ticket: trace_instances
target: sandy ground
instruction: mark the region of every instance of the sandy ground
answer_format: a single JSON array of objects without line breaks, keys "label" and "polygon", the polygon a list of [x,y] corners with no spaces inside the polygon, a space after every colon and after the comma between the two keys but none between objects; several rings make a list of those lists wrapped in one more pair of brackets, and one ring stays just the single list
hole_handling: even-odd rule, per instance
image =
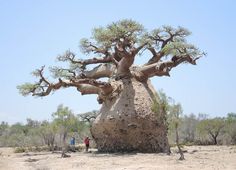
[{"label": "sandy ground", "polygon": [[175,149],[172,149],[173,153],[169,156],[164,154],[144,154],[140,153],[126,154],[99,154],[94,152],[88,153],[80,152],[74,153],[70,153],[71,157],[67,158],[61,158],[59,154],[48,152],[26,153],[13,153],[13,148],[0,148],[0,169],[3,170],[70,170],[74,169],[79,170],[144,170],[189,170],[187,169],[196,170],[236,170],[236,146],[193,146],[189,147],[185,147],[186,152],[185,155],[186,160],[182,161],[178,160],[179,155],[176,153],[174,153]]}]

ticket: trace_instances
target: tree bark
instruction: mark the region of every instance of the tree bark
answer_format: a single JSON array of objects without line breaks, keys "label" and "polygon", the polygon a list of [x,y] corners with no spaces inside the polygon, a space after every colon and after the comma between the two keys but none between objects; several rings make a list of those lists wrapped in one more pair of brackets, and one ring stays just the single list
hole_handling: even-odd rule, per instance
[{"label": "tree bark", "polygon": [[147,152],[151,153],[154,152],[169,152],[169,146],[167,136],[167,128],[165,122],[165,116],[162,112],[156,113],[152,111],[153,100],[157,95],[150,82],[151,81],[144,82],[140,82],[133,78],[128,78],[117,81],[118,85],[117,91],[111,94],[110,98],[108,97],[104,102],[100,111],[100,113],[92,125],[91,132],[97,145],[99,151],[104,152],[130,152],[128,151]]},{"label": "tree bark", "polygon": [[[99,115],[92,126],[91,131],[94,138],[100,151],[129,151],[152,152],[169,152],[169,147],[167,137],[167,129],[164,114],[159,107],[159,111],[152,112],[152,106],[156,97],[156,93],[148,80],[150,77],[159,76],[168,76],[171,69],[182,63],[189,63],[195,65],[197,60],[205,54],[192,45],[187,43],[185,38],[190,32],[181,27],[175,28],[168,26],[164,26],[159,29],[155,29],[150,32],[146,32],[142,25],[132,20],[121,20],[105,27],[94,29],[93,35],[91,39],[82,39],[81,44],[82,51],[86,54],[91,54],[94,56],[87,59],[76,59],[76,55],[73,52],[67,51],[62,55],[58,56],[58,60],[64,62],[68,62],[69,67],[65,68],[55,67],[50,69],[54,77],[59,79],[52,82],[43,75],[44,71],[44,66],[32,73],[40,80],[34,83],[26,83],[17,87],[22,95],[46,96],[53,92],[63,88],[75,87],[82,95],[89,94],[94,94],[98,95],[98,101],[102,106]],[[136,57],[138,53],[143,54],[147,49],[152,55],[148,62],[142,66],[133,66]],[[105,78],[105,82],[101,82],[101,78]],[[94,67],[87,67],[93,65]]]},{"label": "tree bark", "polygon": [[179,160],[184,160],[185,159],[184,156],[183,152],[179,143],[179,135],[178,130],[178,126],[176,123],[175,127],[176,137],[176,143],[180,156]]},{"label": "tree bark", "polygon": [[217,138],[219,134],[219,131],[214,134],[210,129],[209,131],[210,137],[211,137],[214,145],[217,145]]}]

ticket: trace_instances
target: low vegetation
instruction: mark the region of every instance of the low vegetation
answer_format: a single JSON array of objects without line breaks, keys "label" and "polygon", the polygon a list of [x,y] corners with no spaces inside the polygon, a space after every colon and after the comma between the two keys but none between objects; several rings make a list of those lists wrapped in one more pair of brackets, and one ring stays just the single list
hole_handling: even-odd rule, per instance
[{"label": "low vegetation", "polygon": [[[188,115],[184,115],[179,118],[180,123],[179,126],[179,139],[180,143],[187,145],[235,145],[236,143],[235,139],[236,135],[236,132],[235,128],[236,124],[236,113],[230,113],[225,117],[209,117],[208,115],[204,114],[200,114],[196,115],[192,113]],[[175,133],[170,127],[168,135],[170,143],[174,143],[173,142],[175,138]]]},{"label": "low vegetation", "polygon": [[[90,132],[91,124],[97,115],[97,111],[93,111],[77,115],[71,111],[68,107],[64,107],[63,105],[59,105],[56,112],[52,113],[52,121],[43,121],[33,120],[29,118],[27,119],[25,124],[17,123],[10,125],[6,122],[1,122],[0,127],[0,147],[16,147],[15,152],[17,152],[51,150],[61,150],[65,146],[69,147],[71,137],[76,137],[76,145],[74,149],[81,152],[83,146],[78,145],[82,143],[85,136],[91,136]],[[162,104],[165,105],[163,111],[167,112],[168,132],[168,138],[171,146],[192,145],[225,145],[236,144],[236,113],[230,113],[225,117],[210,117],[206,114],[194,114],[182,115],[182,108],[180,104],[175,104],[171,98],[171,103],[169,98],[162,94],[161,100],[163,100]],[[178,112],[175,111],[177,107],[180,108]],[[153,106],[154,108],[160,106]]]},{"label": "low vegetation", "polygon": [[90,126],[92,119],[88,122],[84,117],[89,117],[90,113],[93,117],[97,111],[93,111],[88,113],[76,115],[69,108],[62,105],[59,105],[56,111],[52,115],[52,121],[48,121],[44,120],[44,121],[33,120],[29,118],[27,119],[25,124],[21,123],[17,123],[10,125],[6,122],[1,122],[0,127],[0,147],[16,147],[15,152],[36,151],[49,150],[53,151],[54,150],[62,150],[63,147],[68,147],[70,143],[70,139],[75,136],[77,144],[74,149],[81,150],[81,146],[78,144],[83,142],[83,138],[86,136],[90,136]]}]

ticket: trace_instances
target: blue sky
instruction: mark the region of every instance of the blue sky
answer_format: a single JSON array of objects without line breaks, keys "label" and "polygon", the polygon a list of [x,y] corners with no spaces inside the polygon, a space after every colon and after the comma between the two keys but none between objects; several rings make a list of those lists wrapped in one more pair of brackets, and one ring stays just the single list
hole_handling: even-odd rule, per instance
[{"label": "blue sky", "polygon": [[79,39],[86,37],[90,37],[92,28],[105,25],[118,20],[126,18],[132,19],[141,23],[149,30],[156,28],[162,25],[181,26],[188,28],[192,33],[188,40],[206,52],[207,56],[199,60],[197,66],[183,65],[173,70],[170,78],[159,77],[151,79],[155,89],[162,89],[170,96],[182,104],[184,110],[184,114],[195,113],[205,113],[211,116],[224,116],[229,112],[236,112],[236,56],[234,51],[236,47],[236,36],[235,32],[236,28],[236,2],[232,0],[205,1],[203,0],[193,1],[183,0],[175,1],[145,0],[146,1],[109,0],[89,1],[63,0],[34,1],[0,0],[0,50],[1,54],[0,69],[1,76],[0,81],[0,121],[6,121],[12,123],[19,121],[24,122],[26,118],[39,119],[39,120],[50,119],[51,113],[55,111],[57,107],[61,103],[71,108],[76,113],[80,113],[100,108],[96,101],[96,96],[82,96],[73,89],[66,89],[44,98],[24,97],[18,93],[16,86],[25,82],[35,81],[30,74],[34,69],[44,65],[49,66],[56,65],[55,58],[58,55],[69,49],[79,54]]}]

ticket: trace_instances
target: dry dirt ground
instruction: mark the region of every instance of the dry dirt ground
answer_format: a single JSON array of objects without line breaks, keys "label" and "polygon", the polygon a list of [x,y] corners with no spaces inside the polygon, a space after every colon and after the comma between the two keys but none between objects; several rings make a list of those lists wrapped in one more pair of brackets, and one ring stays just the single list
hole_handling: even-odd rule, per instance
[{"label": "dry dirt ground", "polygon": [[0,169],[3,170],[70,170],[74,169],[79,170],[189,170],[187,169],[196,170],[236,170],[236,146],[192,146],[183,148],[186,150],[185,156],[186,160],[182,161],[178,160],[179,155],[175,153],[175,149],[172,149],[173,153],[169,156],[164,154],[144,154],[140,153],[126,154],[99,154],[95,152],[88,153],[80,152],[74,153],[70,153],[71,157],[67,158],[61,158],[59,153],[54,153],[49,152],[19,153],[13,153],[13,148],[0,148]]}]

